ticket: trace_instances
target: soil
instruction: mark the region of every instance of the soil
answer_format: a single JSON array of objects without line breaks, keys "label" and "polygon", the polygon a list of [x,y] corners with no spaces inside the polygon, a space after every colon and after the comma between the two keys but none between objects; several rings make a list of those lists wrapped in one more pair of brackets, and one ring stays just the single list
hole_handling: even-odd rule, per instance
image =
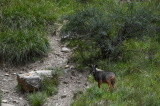
[{"label": "soil", "polygon": [[[71,52],[65,53],[67,52],[61,52],[61,48],[64,46],[59,43],[61,37],[57,36],[51,36],[49,37],[51,49],[48,55],[44,58],[40,60],[33,63],[28,64],[24,66],[16,66],[18,67],[13,66],[9,66],[3,63],[0,64],[0,89],[2,92],[2,100],[6,100],[7,103],[3,103],[6,104],[11,104],[15,106],[30,106],[30,105],[27,99],[27,93],[21,92],[17,89],[17,74],[24,73],[35,70],[40,70],[45,69],[51,67],[61,67],[59,66],[65,67],[67,64],[67,62],[71,54]],[[54,96],[50,97],[49,96],[44,106],[70,106],[73,100],[73,97],[76,92],[82,90],[80,91],[85,91],[85,88],[88,87],[87,75],[84,71],[84,73],[76,71],[74,68],[70,69],[66,69],[66,73],[59,78],[60,82],[58,89],[58,93]]]}]

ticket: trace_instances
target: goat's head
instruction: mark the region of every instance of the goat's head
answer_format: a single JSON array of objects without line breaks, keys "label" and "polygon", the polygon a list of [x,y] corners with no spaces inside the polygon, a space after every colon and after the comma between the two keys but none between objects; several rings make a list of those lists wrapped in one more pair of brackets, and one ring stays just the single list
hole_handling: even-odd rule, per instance
[{"label": "goat's head", "polygon": [[91,71],[93,75],[96,73],[96,69],[97,65],[91,65],[92,70]]}]

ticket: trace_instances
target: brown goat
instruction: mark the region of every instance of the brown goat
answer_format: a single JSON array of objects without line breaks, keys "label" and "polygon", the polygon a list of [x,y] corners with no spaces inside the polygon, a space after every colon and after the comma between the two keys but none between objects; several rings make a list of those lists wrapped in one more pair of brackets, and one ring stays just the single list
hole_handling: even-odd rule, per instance
[{"label": "brown goat", "polygon": [[115,83],[116,81],[116,77],[114,73],[113,72],[101,71],[103,70],[99,71],[96,67],[96,65],[92,65],[91,68],[92,66],[92,73],[94,77],[94,78],[98,83],[98,87],[101,88],[101,84],[103,83],[107,83],[109,86],[108,90],[107,91],[108,93],[110,89],[113,85],[113,87],[116,92],[116,87]]}]

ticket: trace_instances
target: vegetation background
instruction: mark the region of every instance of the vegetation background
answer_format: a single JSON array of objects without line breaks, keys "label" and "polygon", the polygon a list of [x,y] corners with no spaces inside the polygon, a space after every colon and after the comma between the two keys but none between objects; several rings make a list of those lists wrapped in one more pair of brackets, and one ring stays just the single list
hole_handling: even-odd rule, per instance
[{"label": "vegetation background", "polygon": [[72,105],[75,106],[109,105],[136,105],[155,106],[160,105],[160,91],[159,87],[160,81],[160,72],[159,70],[160,58],[160,5],[159,0],[132,0],[128,2],[116,0],[26,0],[0,0],[0,60],[10,64],[24,64],[42,57],[49,52],[49,43],[47,37],[48,33],[56,33],[52,29],[56,28],[55,23],[61,23],[65,20],[61,33],[62,43],[68,43],[68,46],[74,49],[71,60],[76,66],[78,70],[83,71],[88,64],[98,64],[100,68],[106,71],[111,71],[115,72],[117,79],[116,83],[117,87],[117,91],[113,93],[113,88],[110,93],[106,94],[107,85],[103,85],[101,90],[98,88],[92,76],[89,76],[89,81],[94,84],[82,95],[75,99]]}]

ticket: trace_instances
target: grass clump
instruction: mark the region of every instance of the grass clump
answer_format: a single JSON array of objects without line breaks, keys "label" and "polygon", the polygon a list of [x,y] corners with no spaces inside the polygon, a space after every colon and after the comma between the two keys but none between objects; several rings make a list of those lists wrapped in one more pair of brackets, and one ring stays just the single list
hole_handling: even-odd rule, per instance
[{"label": "grass clump", "polygon": [[31,30],[27,30],[15,31],[9,30],[6,32],[2,32],[0,38],[0,43],[1,41],[0,48],[0,55],[1,59],[2,59],[7,62],[15,64],[22,63],[27,63],[28,61],[32,61],[39,57],[43,56],[48,52],[49,44],[49,43],[46,37],[43,32],[38,31],[38,29],[35,29]]},{"label": "grass clump", "polygon": [[2,0],[0,4],[4,6],[1,6],[0,13],[0,41],[1,42],[0,47],[0,59],[6,62],[13,64],[26,63],[29,61],[33,61],[38,58],[43,56],[48,52],[49,48],[49,43],[47,37],[47,33],[46,29],[48,25],[53,25],[56,19],[56,17],[54,13],[54,9],[50,9],[54,7],[54,4],[49,0],[33,0],[35,1],[29,0],[28,1],[22,0],[16,0],[12,1],[8,0],[6,1]]},{"label": "grass clump", "polygon": [[44,78],[41,82],[41,86],[40,84],[41,88],[41,91],[45,92],[48,96],[51,96],[57,93],[58,80],[54,80],[51,78],[44,77]]},{"label": "grass clump", "polygon": [[37,93],[33,92],[35,93],[29,95],[28,98],[32,106],[41,106],[46,102],[47,98],[47,94],[42,92],[43,93],[39,92]]}]

